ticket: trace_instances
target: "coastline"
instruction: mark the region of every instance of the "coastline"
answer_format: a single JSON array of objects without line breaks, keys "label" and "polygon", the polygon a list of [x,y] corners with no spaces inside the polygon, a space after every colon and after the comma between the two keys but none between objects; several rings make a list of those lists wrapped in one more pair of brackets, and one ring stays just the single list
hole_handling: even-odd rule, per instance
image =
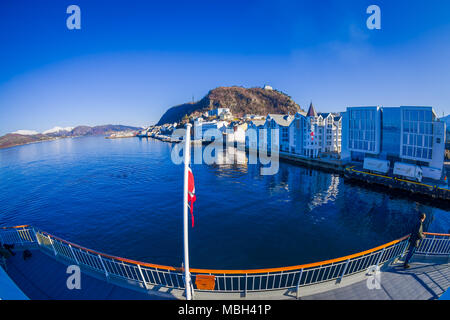
[{"label": "coastline", "polygon": [[[85,136],[66,136],[64,137],[53,137],[48,139],[33,141],[28,142],[19,144],[16,144],[8,146],[1,146],[0,144],[0,150],[8,149],[12,148],[17,147],[34,144],[39,143],[49,142],[58,140],[69,139],[73,139],[83,137]],[[103,136],[101,135],[100,135],[98,136]]]},{"label": "coastline", "polygon": [[40,140],[35,141],[31,141],[23,143],[21,143],[10,145],[4,146],[0,145],[0,150],[12,148],[21,146],[28,145],[32,144],[45,142],[54,141],[66,138],[67,137],[61,138],[62,137],[58,137],[56,138],[52,138]]}]

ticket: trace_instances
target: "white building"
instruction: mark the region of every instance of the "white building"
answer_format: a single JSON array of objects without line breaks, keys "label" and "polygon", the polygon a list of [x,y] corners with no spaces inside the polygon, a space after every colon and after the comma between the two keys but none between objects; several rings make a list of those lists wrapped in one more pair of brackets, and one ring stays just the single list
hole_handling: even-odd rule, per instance
[{"label": "white building", "polygon": [[[264,122],[256,120],[250,122],[248,128],[258,131],[257,139],[257,143],[247,140],[247,147],[254,150],[257,146],[261,149],[266,150],[270,150],[272,135],[273,129],[278,129],[278,135],[273,136],[278,140],[274,142],[274,147],[279,149],[280,152],[289,153],[314,158],[318,157],[322,153],[339,153],[341,150],[341,142],[342,116],[330,113],[325,113],[317,114],[312,103],[307,113],[303,112],[297,112],[294,116],[278,114],[269,114]],[[265,129],[266,133],[262,135],[258,134],[261,129]]]},{"label": "white building", "polygon": [[246,147],[254,151],[258,150],[258,149],[260,145],[260,136],[259,131],[264,128],[265,120],[253,120],[248,123],[247,131],[251,131],[253,134],[253,136],[246,135]]},{"label": "white building", "polygon": [[319,157],[321,153],[339,153],[341,150],[341,142],[342,116],[330,113],[317,113],[312,103],[311,103],[307,113],[299,112],[294,116],[294,120],[290,127],[289,132],[290,139],[289,148],[290,152],[301,155],[313,158]]},{"label": "white building", "polygon": [[208,111],[208,116],[215,116],[219,117],[223,114],[226,113],[231,114],[231,112],[229,108],[217,108]]},{"label": "white building", "polygon": [[224,132],[228,126],[228,122],[226,121],[219,121],[215,120],[211,121],[204,121],[203,118],[199,117],[194,122],[194,140],[210,139],[212,135],[218,135]]},{"label": "white building", "polygon": [[229,143],[233,143],[235,142],[239,144],[245,144],[246,142],[246,132],[248,127],[248,123],[241,123],[235,122],[237,123],[231,123],[227,129],[226,140]]},{"label": "white building", "polygon": [[393,107],[372,107],[348,107],[343,116],[342,149],[341,159],[362,162],[366,156],[391,161],[391,167],[397,162],[405,162],[422,166],[424,177],[436,178],[443,169],[445,148],[445,123],[438,120],[437,116],[432,107],[413,107],[409,106]]},{"label": "white building", "polygon": [[[260,146],[268,150],[273,146],[275,150],[279,150],[281,152],[289,152],[289,126],[294,118],[293,116],[280,114],[268,114],[265,121],[264,128],[267,130],[267,134],[263,137],[261,137]],[[272,143],[272,136],[277,140]],[[272,130],[274,129],[278,129],[278,133]]]},{"label": "white building", "polygon": [[319,113],[316,120],[317,130],[317,137],[319,141],[320,147],[320,152],[325,153],[341,153],[341,143],[342,121],[342,116],[329,113]]}]

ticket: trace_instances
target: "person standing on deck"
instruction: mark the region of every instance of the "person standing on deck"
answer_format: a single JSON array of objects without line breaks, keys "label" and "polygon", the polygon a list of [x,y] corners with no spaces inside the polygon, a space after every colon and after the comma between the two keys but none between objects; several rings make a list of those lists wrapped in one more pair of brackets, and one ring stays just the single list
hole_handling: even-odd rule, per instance
[{"label": "person standing on deck", "polygon": [[410,267],[409,262],[416,250],[419,246],[421,240],[425,238],[425,236],[423,232],[423,223],[426,217],[425,213],[420,213],[419,216],[419,221],[415,224],[409,239],[410,246],[409,247],[409,251],[407,255],[404,263],[404,267],[405,269]]}]

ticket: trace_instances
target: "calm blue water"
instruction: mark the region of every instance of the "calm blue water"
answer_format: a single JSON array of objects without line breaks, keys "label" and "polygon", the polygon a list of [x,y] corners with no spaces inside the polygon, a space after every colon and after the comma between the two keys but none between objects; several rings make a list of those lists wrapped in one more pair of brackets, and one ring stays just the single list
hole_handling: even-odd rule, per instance
[{"label": "calm blue water", "polygon": [[[294,265],[337,257],[371,248],[403,236],[409,232],[411,224],[421,210],[427,214],[426,229],[432,232],[448,232],[450,228],[450,211],[428,205],[417,203],[407,198],[392,198],[386,194],[346,183],[337,175],[300,167],[281,162],[279,173],[274,176],[260,176],[258,165],[235,165],[221,166],[193,165],[196,182],[195,226],[190,232],[191,266],[201,268],[250,268]],[[0,226],[29,224],[73,242],[106,253],[154,263],[180,266],[182,259],[182,199],[183,167],[172,163],[170,159],[171,145],[154,140],[124,139],[109,140],[102,137],[88,137],[40,143],[0,150]]]}]

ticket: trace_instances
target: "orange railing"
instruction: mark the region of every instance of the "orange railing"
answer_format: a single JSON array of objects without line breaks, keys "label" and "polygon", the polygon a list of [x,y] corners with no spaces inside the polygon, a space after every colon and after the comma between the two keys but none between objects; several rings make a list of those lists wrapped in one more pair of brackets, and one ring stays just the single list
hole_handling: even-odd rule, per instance
[{"label": "orange railing", "polygon": [[[408,235],[401,238],[368,250],[334,259],[300,265],[275,268],[232,270],[200,269],[194,268],[190,269],[197,290],[205,290],[221,292],[240,292],[274,290],[290,288],[297,288],[297,293],[299,287],[334,280],[340,280],[344,277],[366,270],[372,266],[377,266],[402,256],[408,248]],[[13,243],[24,245],[34,245],[51,254],[97,272],[103,273],[107,278],[115,278],[134,282],[141,287],[160,286],[184,289],[183,270],[175,267],[142,262],[110,255],[89,249],[25,225],[21,226],[0,229],[0,242],[5,243]],[[429,255],[450,255],[450,234],[426,233],[427,237],[421,244],[416,252]],[[208,285],[203,285],[206,278]],[[197,275],[200,280],[196,283]]]}]

